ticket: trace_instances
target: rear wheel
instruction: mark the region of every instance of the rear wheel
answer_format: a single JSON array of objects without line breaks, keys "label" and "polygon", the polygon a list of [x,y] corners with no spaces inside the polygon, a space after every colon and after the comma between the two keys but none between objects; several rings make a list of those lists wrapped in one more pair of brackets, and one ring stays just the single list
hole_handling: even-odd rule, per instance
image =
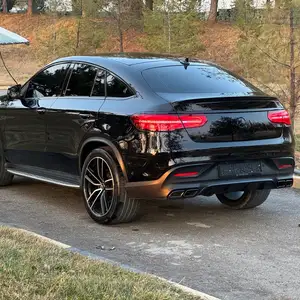
[{"label": "rear wheel", "polygon": [[6,186],[11,184],[13,179],[13,174],[10,174],[5,168],[5,161],[2,155],[1,154],[0,161],[0,186]]},{"label": "rear wheel", "polygon": [[233,209],[247,209],[256,207],[260,205],[265,202],[268,197],[270,193],[270,190],[252,190],[248,191],[244,191],[221,194],[216,195],[219,201],[223,204]]},{"label": "rear wheel", "polygon": [[128,198],[125,187],[125,181],[119,167],[111,155],[103,149],[95,149],[89,154],[85,160],[82,171],[82,177],[81,181],[85,206],[92,219],[101,224],[113,224],[129,222],[133,220],[137,217],[140,205],[140,202],[136,199]]}]

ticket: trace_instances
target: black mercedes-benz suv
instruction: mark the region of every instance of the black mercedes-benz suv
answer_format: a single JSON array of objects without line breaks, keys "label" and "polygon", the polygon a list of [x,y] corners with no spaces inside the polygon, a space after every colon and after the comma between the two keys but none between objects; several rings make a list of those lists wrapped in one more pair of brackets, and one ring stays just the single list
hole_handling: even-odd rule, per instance
[{"label": "black mercedes-benz suv", "polygon": [[85,206],[91,217],[99,223],[116,223],[132,221],[137,215],[141,199],[167,199],[189,198],[201,195],[210,196],[215,194],[222,203],[234,209],[253,208],[263,203],[269,195],[271,189],[289,187],[293,184],[294,157],[294,141],[289,114],[278,99],[269,96],[241,78],[212,63],[201,61],[143,54],[114,55],[74,57],[61,58],[46,66],[22,86],[18,85],[10,88],[6,96],[1,96],[0,117],[1,148],[0,175],[0,184],[4,186],[10,184],[14,174],[52,183],[82,189]]}]

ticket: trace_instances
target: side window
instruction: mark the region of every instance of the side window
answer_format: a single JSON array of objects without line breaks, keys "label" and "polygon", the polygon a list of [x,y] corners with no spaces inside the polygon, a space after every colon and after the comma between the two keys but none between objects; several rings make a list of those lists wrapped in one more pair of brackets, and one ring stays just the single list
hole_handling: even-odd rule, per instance
[{"label": "side window", "polygon": [[84,64],[75,64],[66,91],[66,96],[91,96],[91,94],[93,87],[97,70],[97,68]]},{"label": "side window", "polygon": [[61,90],[67,71],[69,64],[59,64],[50,67],[42,71],[31,79],[28,86],[26,93],[26,98],[34,98],[51,97],[55,97],[60,95]]},{"label": "side window", "polygon": [[106,72],[103,70],[98,69],[97,73],[93,89],[92,94],[92,96],[105,97],[105,80]]},{"label": "side window", "polygon": [[107,97],[117,97],[122,98],[132,96],[133,94],[132,92],[126,84],[121,81],[121,80],[109,73],[107,73]]}]

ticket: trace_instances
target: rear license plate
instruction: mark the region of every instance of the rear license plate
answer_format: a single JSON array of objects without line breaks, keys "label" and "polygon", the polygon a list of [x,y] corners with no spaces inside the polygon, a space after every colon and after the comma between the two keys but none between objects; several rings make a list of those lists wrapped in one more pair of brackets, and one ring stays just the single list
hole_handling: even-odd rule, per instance
[{"label": "rear license plate", "polygon": [[231,163],[219,165],[219,176],[222,177],[240,177],[249,176],[260,175],[262,172],[261,162],[248,162],[244,163]]}]

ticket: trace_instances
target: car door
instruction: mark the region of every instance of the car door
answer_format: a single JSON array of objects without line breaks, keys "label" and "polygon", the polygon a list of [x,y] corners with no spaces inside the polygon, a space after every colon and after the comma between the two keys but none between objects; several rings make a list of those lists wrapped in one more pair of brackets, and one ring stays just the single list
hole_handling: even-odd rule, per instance
[{"label": "car door", "polygon": [[63,64],[56,64],[45,68],[28,81],[22,88],[21,97],[8,102],[6,113],[6,118],[4,134],[5,146],[5,157],[8,162],[16,166],[20,165],[46,168],[49,163],[46,159],[45,153],[46,143],[46,127],[45,118],[47,111],[54,102],[57,96],[59,96],[69,65],[65,63]]},{"label": "car door", "polygon": [[66,85],[64,95],[58,97],[47,115],[47,146],[46,150],[48,157],[51,161],[51,169],[77,176],[79,171],[78,166],[78,150],[80,143],[85,135],[94,127],[98,117],[98,112],[105,99],[105,72],[97,67],[84,63],[74,63],[71,68],[70,76]]}]

